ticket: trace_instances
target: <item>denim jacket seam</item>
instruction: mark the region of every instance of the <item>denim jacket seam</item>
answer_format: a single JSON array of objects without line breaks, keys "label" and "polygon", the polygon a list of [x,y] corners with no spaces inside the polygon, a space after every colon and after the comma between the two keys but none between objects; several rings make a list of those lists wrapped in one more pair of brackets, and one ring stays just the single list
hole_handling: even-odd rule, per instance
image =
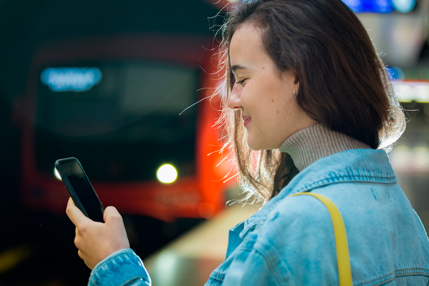
[{"label": "denim jacket seam", "polygon": [[249,224],[249,225],[246,229],[242,229],[244,230],[239,234],[240,238],[244,239],[247,234],[255,229],[258,224],[259,221],[257,221],[251,224]]},{"label": "denim jacket seam", "polygon": [[[123,252],[125,253],[121,253],[113,257],[99,265],[97,265],[97,269],[95,273],[91,273],[90,277],[90,281],[97,276],[99,276],[98,273],[99,270],[105,266],[106,266],[111,263],[119,257],[123,256],[127,257],[127,258],[132,259],[132,257],[128,257],[127,256],[131,253],[127,252]],[[148,284],[147,278],[151,279],[148,277],[147,277],[140,275],[136,275],[138,276],[134,276],[126,281],[127,283],[133,279],[137,278],[135,277],[143,278],[143,281],[148,285],[150,285],[150,283]],[[126,285],[124,284],[119,284],[122,285]],[[145,269],[144,271],[147,273]],[[96,285],[98,284],[93,283]],[[139,264],[140,266],[140,263]]]},{"label": "denim jacket seam", "polygon": [[110,263],[115,259],[122,256],[126,256],[130,253],[123,253],[119,254],[104,262],[100,265],[99,266],[98,268],[102,268],[103,267],[109,263]]},{"label": "denim jacket seam", "polygon": [[245,224],[246,220],[244,221],[243,221],[239,223],[230,229],[231,230],[235,230],[241,226]]},{"label": "denim jacket seam", "polygon": [[131,281],[138,279],[136,278],[141,279],[142,279],[144,283],[145,282],[148,285],[150,285],[147,280],[146,280],[144,276],[140,275],[136,276],[135,276],[127,280],[118,286],[123,286],[130,282],[133,282]]},{"label": "denim jacket seam", "polygon": [[[137,279],[141,279],[148,285],[150,285],[150,283],[146,280],[144,276],[138,275],[139,276],[135,276],[118,285],[119,286],[123,286],[130,282],[131,282],[136,279],[139,278]],[[101,285],[102,285],[104,284],[93,283],[94,286]]]},{"label": "denim jacket seam", "polygon": [[247,252],[251,252],[255,249],[252,248],[244,247],[240,250]]},{"label": "denim jacket seam", "polygon": [[[374,180],[378,183],[382,183],[388,180],[392,180],[396,178],[395,176],[391,177],[386,177],[364,176],[355,176],[345,175],[343,176],[336,176],[332,178],[326,178],[326,177],[320,180],[304,186],[300,188],[299,188],[297,192],[301,192],[314,189],[314,188],[319,187],[321,187],[318,185],[327,184],[332,184],[342,182],[350,182],[350,183],[363,181],[366,182],[370,181],[373,182],[370,180],[363,180],[366,179],[379,179],[383,181]],[[348,178],[349,180],[344,180]],[[338,179],[342,179],[343,180],[338,180]]]},{"label": "denim jacket seam", "polygon": [[[425,272],[417,272],[401,273],[396,273],[396,270],[395,272],[395,277],[398,276],[425,276],[429,277],[429,273],[427,271]],[[418,268],[412,268],[417,270]],[[426,269],[418,269],[420,270],[424,270]],[[410,268],[409,270],[411,270]]]},{"label": "denim jacket seam", "polygon": [[[376,286],[384,284],[387,282],[393,281],[397,276],[428,276],[429,278],[429,271],[428,269],[420,268],[411,268],[409,269],[403,269],[395,270],[395,271],[391,273],[376,279],[371,280],[371,281],[360,283],[357,285],[367,285]],[[396,272],[404,271],[408,271],[411,270],[422,270],[426,272],[420,272],[406,273],[400,274]],[[388,277],[391,276],[391,278]],[[377,284],[372,284],[375,283]]]},{"label": "denim jacket seam", "polygon": [[221,273],[216,270],[215,270],[210,274],[210,278],[211,278],[218,281],[223,281],[225,277],[225,274],[223,273]]},{"label": "denim jacket seam", "polygon": [[[394,271],[396,272],[405,271],[416,270],[420,270],[424,271],[425,276],[426,275],[429,275],[429,269],[425,268],[408,268],[406,269],[399,269]],[[406,273],[402,274],[399,275],[406,275],[409,273],[405,274]],[[416,273],[423,273],[421,272],[413,272]]]},{"label": "denim jacket seam", "polygon": [[276,267],[274,267],[274,264],[271,258],[271,256],[265,256],[263,252],[257,249],[253,249],[254,252],[259,255],[266,261],[269,268],[274,275],[273,275],[276,279],[278,285],[283,285],[282,280],[280,276],[276,270],[275,272]]}]

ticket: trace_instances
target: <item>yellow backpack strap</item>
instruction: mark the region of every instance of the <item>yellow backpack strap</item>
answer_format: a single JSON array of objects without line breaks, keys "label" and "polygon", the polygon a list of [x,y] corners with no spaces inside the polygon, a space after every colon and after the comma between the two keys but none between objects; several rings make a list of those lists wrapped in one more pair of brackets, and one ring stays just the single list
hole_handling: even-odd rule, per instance
[{"label": "yellow backpack strap", "polygon": [[300,195],[306,195],[311,196],[316,198],[324,204],[328,210],[330,214],[333,223],[337,256],[337,260],[339,276],[340,286],[352,286],[352,277],[347,238],[345,226],[342,218],[341,214],[335,204],[327,197],[317,193],[298,193],[288,196],[290,197]]}]

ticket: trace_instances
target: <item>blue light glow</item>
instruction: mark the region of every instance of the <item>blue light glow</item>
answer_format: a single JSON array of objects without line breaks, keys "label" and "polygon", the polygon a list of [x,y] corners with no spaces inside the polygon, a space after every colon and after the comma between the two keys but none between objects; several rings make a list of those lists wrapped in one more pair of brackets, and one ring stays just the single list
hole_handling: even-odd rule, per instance
[{"label": "blue light glow", "polygon": [[348,6],[356,13],[389,13],[393,12],[393,7],[392,0],[343,0],[344,3]]},{"label": "blue light glow", "polygon": [[390,67],[386,69],[387,71],[393,79],[399,80],[403,80],[405,78],[405,74],[403,70],[401,68],[397,67]]},{"label": "blue light glow", "polygon": [[[395,10],[402,13],[406,13],[410,12],[415,8],[417,0],[342,0],[353,12],[358,13],[382,13],[382,14],[395,12]],[[253,2],[257,0],[227,0],[232,3],[240,2]]]},{"label": "blue light glow", "polygon": [[415,6],[416,4],[416,0],[391,0],[393,1],[393,5],[396,11],[403,13],[407,13],[411,11]]},{"label": "blue light glow", "polygon": [[78,92],[87,91],[100,82],[102,78],[101,71],[97,68],[93,67],[91,68],[46,68],[41,74],[41,80],[44,84],[48,85],[51,90],[59,92],[72,91]]},{"label": "blue light glow", "polygon": [[347,6],[355,12],[358,11],[362,11],[363,1],[359,0],[343,0],[343,1]]}]

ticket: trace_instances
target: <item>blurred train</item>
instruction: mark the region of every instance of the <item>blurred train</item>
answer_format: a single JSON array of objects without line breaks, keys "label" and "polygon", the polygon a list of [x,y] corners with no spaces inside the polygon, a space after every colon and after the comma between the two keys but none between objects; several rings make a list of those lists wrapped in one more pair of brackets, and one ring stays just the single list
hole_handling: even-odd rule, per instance
[{"label": "blurred train", "polygon": [[47,210],[63,214],[68,196],[62,182],[57,179],[54,173],[54,161],[60,158],[75,157],[79,159],[104,205],[114,205],[121,213],[145,215],[166,221],[173,221],[178,218],[209,218],[221,210],[225,204],[224,190],[229,186],[222,181],[229,170],[228,164],[219,164],[223,157],[217,151],[221,146],[221,131],[214,126],[219,116],[220,104],[219,98],[208,99],[220,83],[218,77],[215,50],[203,49],[212,45],[211,39],[180,35],[147,35],[95,37],[53,42],[42,46],[35,55],[29,71],[25,95],[16,103],[22,134],[22,193],[25,204],[30,208]]},{"label": "blurred train", "polygon": [[[80,160],[104,204],[116,206],[122,213],[148,215],[167,222],[180,218],[208,218],[220,211],[225,204],[225,190],[233,186],[222,183],[231,166],[226,163],[218,165],[224,157],[215,152],[221,148],[221,131],[213,127],[219,115],[220,99],[201,100],[211,95],[220,82],[217,73],[216,51],[210,49],[213,45],[213,33],[205,32],[194,23],[193,14],[208,13],[212,16],[226,5],[226,1],[193,0],[186,3],[177,1],[149,2],[126,1],[120,4],[112,1],[105,5],[101,2],[67,1],[60,3],[50,0],[46,4],[46,14],[40,16],[37,30],[42,38],[61,33],[62,40],[45,41],[34,54],[28,73],[25,94],[16,102],[15,115],[22,133],[22,195],[24,203],[31,208],[63,213],[68,196],[62,184],[54,175],[54,161],[60,158],[74,156]],[[369,32],[379,50],[387,53],[382,59],[397,71],[405,70],[397,80],[429,80],[428,76],[413,77],[411,72],[418,63],[422,46],[427,47],[426,41],[428,0],[392,0],[346,0],[347,4],[355,11]],[[405,81],[406,90],[401,94],[412,101],[418,92],[427,98],[427,88],[419,85],[408,87]],[[69,23],[66,30],[58,29],[52,24],[61,21]],[[73,24],[78,14],[80,20],[79,25]],[[85,35],[92,26],[94,35]],[[425,62],[420,70],[427,71]],[[60,10],[69,11],[61,16]]]}]

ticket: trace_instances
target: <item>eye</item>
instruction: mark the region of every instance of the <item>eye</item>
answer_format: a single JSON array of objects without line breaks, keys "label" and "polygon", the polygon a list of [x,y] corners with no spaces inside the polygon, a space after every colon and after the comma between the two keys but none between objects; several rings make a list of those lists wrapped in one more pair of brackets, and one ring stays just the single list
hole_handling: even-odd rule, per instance
[{"label": "eye", "polygon": [[239,85],[243,85],[243,84],[247,79],[247,78],[240,81],[239,81],[235,83]]}]

